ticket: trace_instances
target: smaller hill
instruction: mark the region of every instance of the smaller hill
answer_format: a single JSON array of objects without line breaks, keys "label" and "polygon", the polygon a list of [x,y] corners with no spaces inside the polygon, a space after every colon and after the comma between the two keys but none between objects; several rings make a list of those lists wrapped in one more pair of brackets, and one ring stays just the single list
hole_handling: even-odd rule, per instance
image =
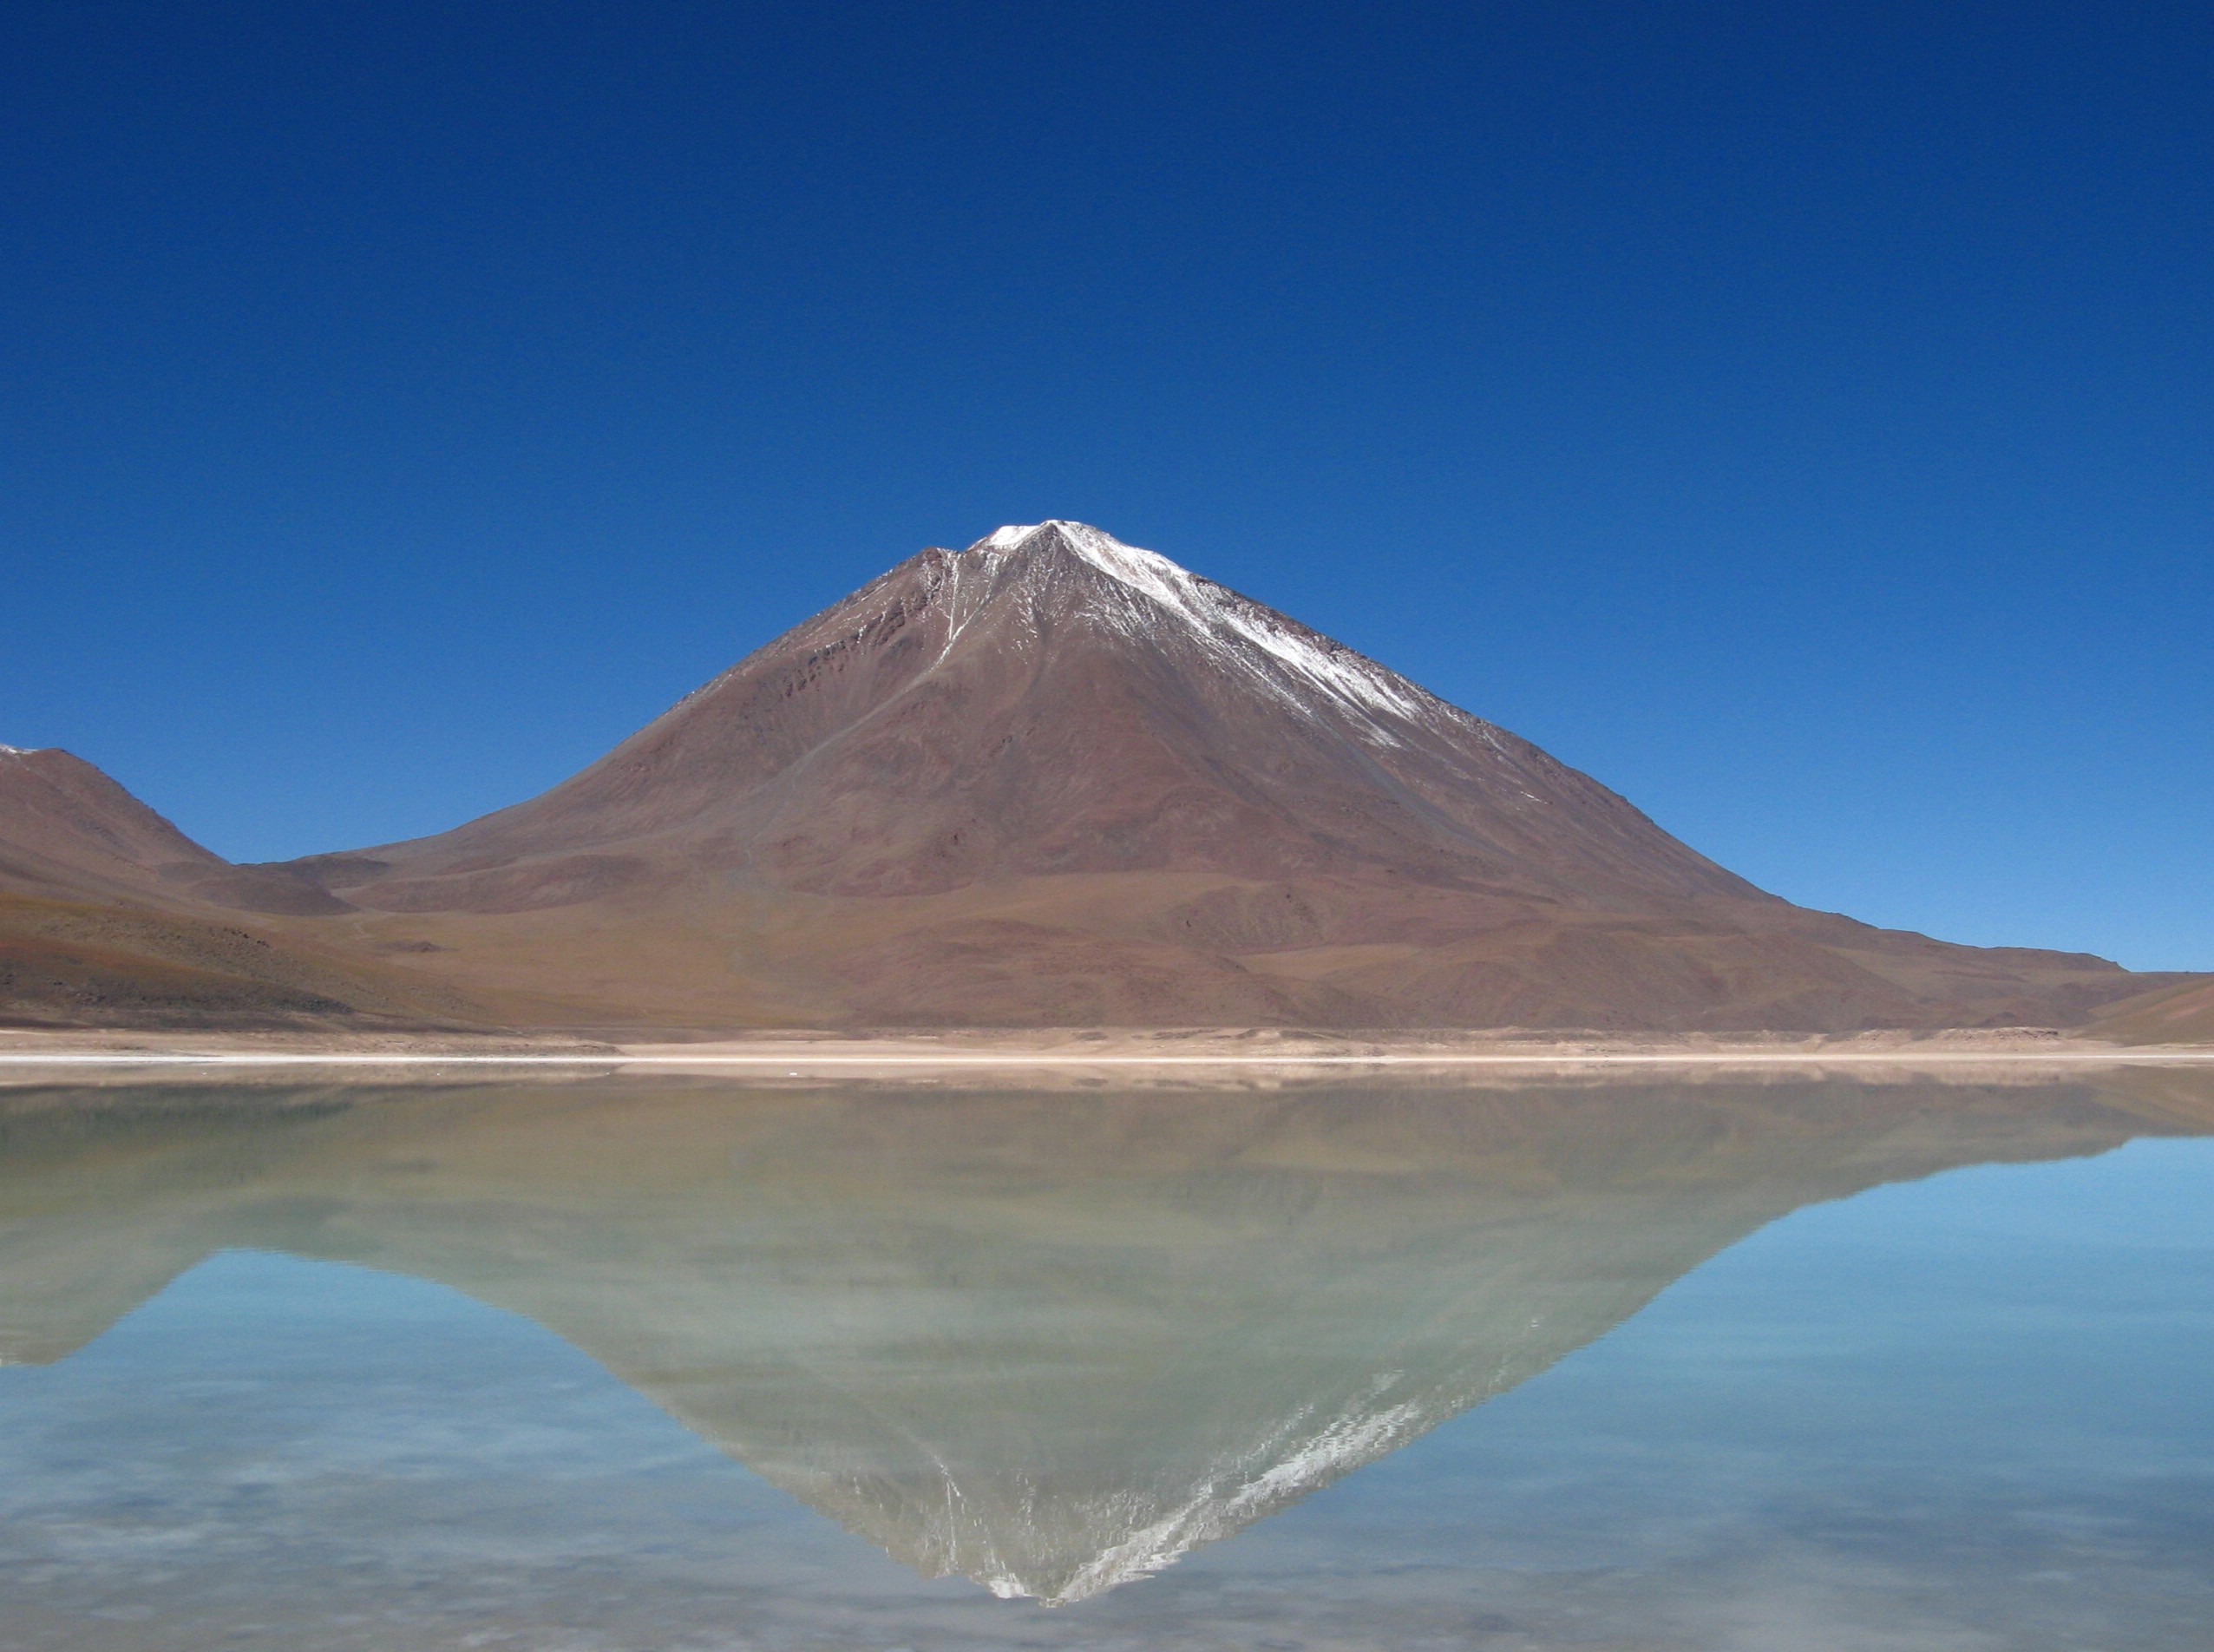
[{"label": "smaller hill", "polygon": [[479,1019],[459,995],[324,939],[292,936],[241,921],[240,912],[299,915],[344,912],[344,903],[285,871],[235,866],[193,840],[95,766],[62,750],[0,747],[0,1023],[149,1026],[289,1024],[370,1018],[406,1024],[447,1025]]},{"label": "smaller hill", "polygon": [[290,869],[233,865],[193,840],[97,767],[60,748],[27,749],[0,745],[0,889],[62,896],[90,895],[154,901],[194,900],[224,908],[287,914],[332,914],[349,909],[346,903]]},{"label": "smaller hill", "polygon": [[2088,1032],[2126,1043],[2214,1043],[2214,982],[2198,976],[2181,984],[2132,997],[2107,1008],[2086,1028]]}]

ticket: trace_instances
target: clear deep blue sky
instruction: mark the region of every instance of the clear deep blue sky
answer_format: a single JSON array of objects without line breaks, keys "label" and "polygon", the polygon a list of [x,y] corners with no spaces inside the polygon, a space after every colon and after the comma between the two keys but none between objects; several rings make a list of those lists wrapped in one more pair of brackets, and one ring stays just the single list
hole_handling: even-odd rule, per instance
[{"label": "clear deep blue sky", "polygon": [[1051,515],[1089,520],[1289,611],[1597,775],[1702,850],[1791,899],[1962,940],[2092,948],[2139,967],[2214,967],[2214,36],[2204,6],[918,4],[16,4],[0,15],[0,547],[6,608],[0,741],[71,748],[233,858],[272,858],[437,830],[559,780],[739,656],[917,548]]}]

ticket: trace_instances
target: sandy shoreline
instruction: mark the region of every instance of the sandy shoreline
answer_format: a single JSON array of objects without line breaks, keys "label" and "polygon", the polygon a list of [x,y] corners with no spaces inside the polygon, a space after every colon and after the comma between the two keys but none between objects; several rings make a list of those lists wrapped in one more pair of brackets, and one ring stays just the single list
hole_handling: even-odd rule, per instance
[{"label": "sandy shoreline", "polygon": [[1179,1072],[1214,1070],[1577,1069],[1959,1069],[2214,1065],[2214,1046],[2126,1046],[2028,1028],[1841,1036],[1548,1036],[1516,1032],[1365,1033],[1274,1029],[1065,1030],[848,1032],[772,1032],[734,1036],[672,1038],[662,1029],[544,1036],[303,1031],[248,1032],[0,1028],[0,1074],[20,1080],[63,1072],[371,1068],[432,1076],[461,1069],[622,1071],[748,1076],[869,1078],[939,1071],[1004,1073],[1030,1070]]}]

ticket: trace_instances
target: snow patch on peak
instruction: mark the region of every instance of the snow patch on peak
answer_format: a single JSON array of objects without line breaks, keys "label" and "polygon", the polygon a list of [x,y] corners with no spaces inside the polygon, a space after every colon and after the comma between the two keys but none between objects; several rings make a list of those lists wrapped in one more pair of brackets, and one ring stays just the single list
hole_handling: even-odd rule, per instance
[{"label": "snow patch on peak", "polygon": [[1101,530],[1081,523],[1053,522],[1063,539],[1085,562],[1169,606],[1190,612],[1206,583],[1169,558],[1156,552],[1126,544]]},{"label": "snow patch on peak", "polygon": [[30,755],[34,749],[16,747],[9,744],[0,744],[0,756],[8,757],[20,757]]},{"label": "snow patch on peak", "polygon": [[1061,519],[1051,519],[1038,524],[1002,526],[969,547],[971,552],[1004,552],[1016,548],[1039,534],[1051,532],[1085,562],[1163,600],[1169,598],[1178,581],[1195,582],[1195,576],[1164,555],[1122,542],[1105,531],[1088,524]]},{"label": "snow patch on peak", "polygon": [[1076,556],[1198,632],[1220,652],[1284,699],[1305,711],[1319,695],[1352,719],[1371,738],[1387,746],[1403,744],[1398,736],[1377,720],[1379,713],[1405,722],[1431,722],[1451,712],[1444,704],[1356,652],[1287,621],[1266,607],[1195,574],[1157,552],[1126,544],[1096,527],[1058,519],[1034,525],[1002,527],[969,548],[989,553],[1012,551],[1042,532],[1052,531]]}]

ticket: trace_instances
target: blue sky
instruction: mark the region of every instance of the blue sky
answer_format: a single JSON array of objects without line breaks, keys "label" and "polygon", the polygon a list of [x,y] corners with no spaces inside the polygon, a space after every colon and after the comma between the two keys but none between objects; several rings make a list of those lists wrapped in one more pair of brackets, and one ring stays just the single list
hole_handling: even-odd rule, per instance
[{"label": "blue sky", "polygon": [[1592,771],[1702,850],[1791,899],[1960,940],[2089,948],[2143,967],[2214,965],[2214,29],[2196,6],[1029,5],[18,4],[0,35],[0,547],[8,614],[0,741],[75,750],[233,858],[271,858],[436,830],[551,784],[732,660],[914,550],[1051,515],[1091,521],[1289,611]]}]

